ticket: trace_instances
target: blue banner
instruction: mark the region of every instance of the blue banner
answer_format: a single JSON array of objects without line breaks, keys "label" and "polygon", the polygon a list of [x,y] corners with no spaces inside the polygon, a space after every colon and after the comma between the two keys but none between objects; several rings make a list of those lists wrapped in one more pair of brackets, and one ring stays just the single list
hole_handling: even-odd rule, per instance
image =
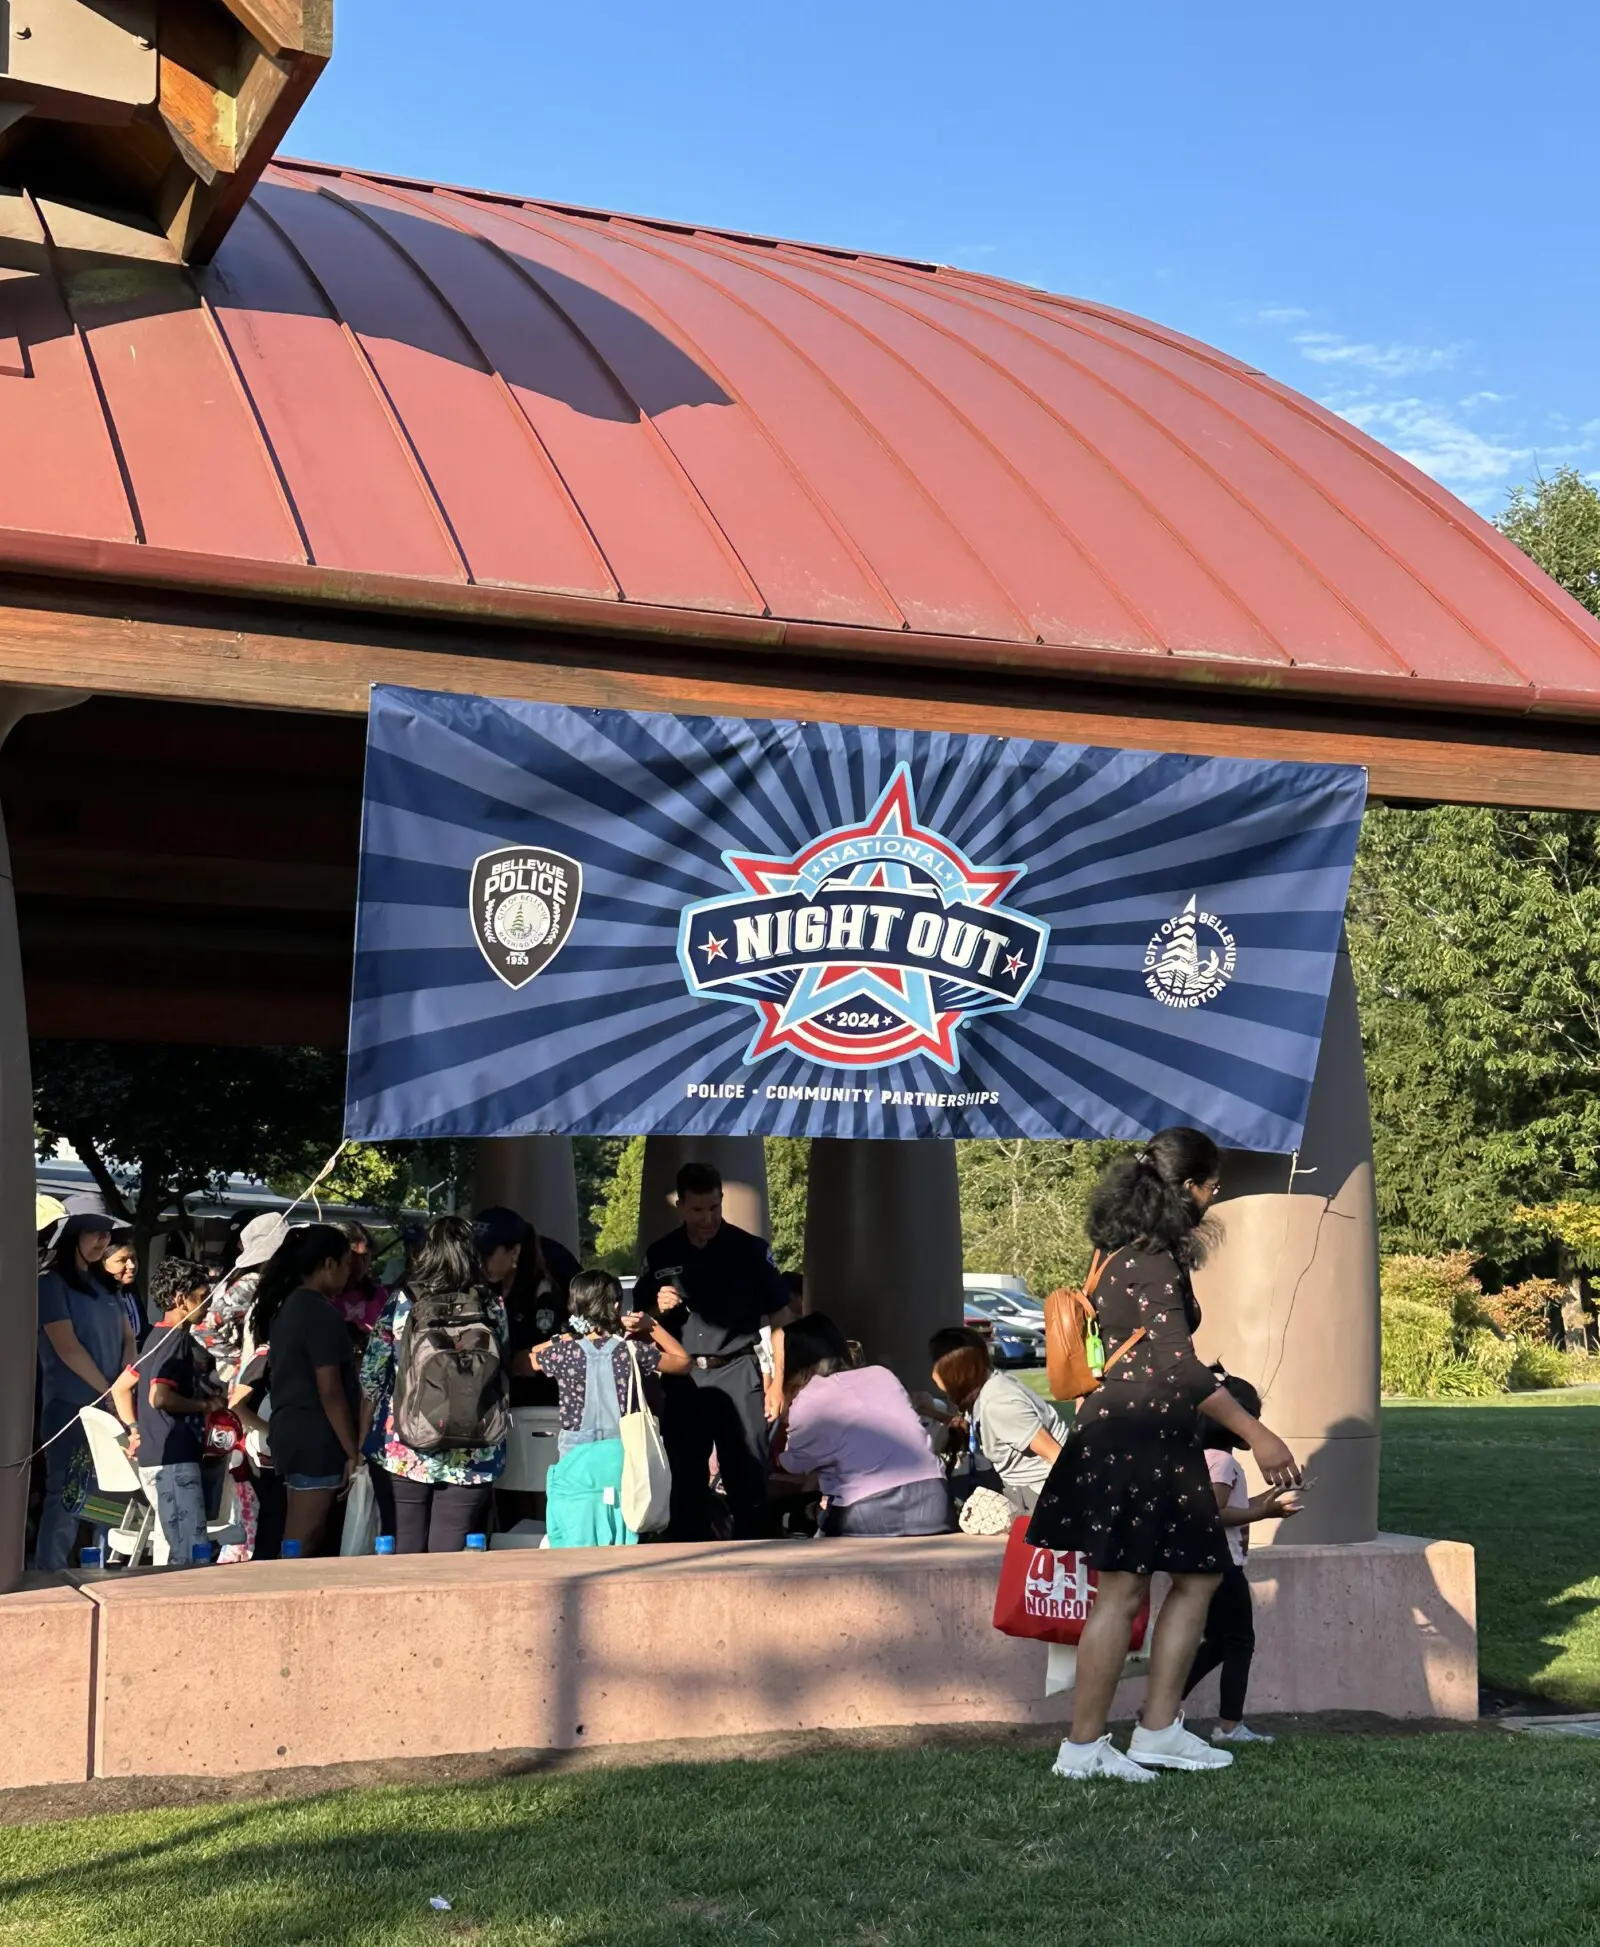
[{"label": "blue banner", "polygon": [[377,687],[369,727],[346,1126],[360,1140],[553,1132],[1070,1138],[1141,1135],[1181,1121],[1236,1147],[1287,1153],[1300,1142],[1363,807],[1366,775],[1348,767],[1205,758],[936,732],[606,711]]}]

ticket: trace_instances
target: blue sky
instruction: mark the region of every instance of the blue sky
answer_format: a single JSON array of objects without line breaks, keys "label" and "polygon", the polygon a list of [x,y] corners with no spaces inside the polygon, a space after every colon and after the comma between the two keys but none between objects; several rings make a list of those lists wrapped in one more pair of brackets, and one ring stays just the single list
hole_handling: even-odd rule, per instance
[{"label": "blue sky", "polygon": [[1597,146],[1592,138],[1600,11],[1591,0],[1549,0],[1525,14],[1480,0],[1348,0],[1339,8],[1158,0],[1134,8],[1027,0],[810,0],[807,6],[613,0],[557,8],[535,0],[336,0],[337,54],[285,145],[294,154],[542,197],[944,261],[1119,305],[1213,342],[1337,408],[1486,513],[1502,505],[1509,485],[1566,463],[1600,474],[1600,253],[1595,250]]}]

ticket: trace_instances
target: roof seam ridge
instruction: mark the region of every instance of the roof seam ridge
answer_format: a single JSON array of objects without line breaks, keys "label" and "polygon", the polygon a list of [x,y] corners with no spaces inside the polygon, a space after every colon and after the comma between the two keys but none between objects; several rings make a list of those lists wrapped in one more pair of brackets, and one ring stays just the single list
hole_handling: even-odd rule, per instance
[{"label": "roof seam ridge", "polygon": [[[572,518],[618,600],[624,599],[620,581],[569,486],[513,391],[454,303],[410,251],[354,202],[329,190],[320,191],[364,223],[411,268],[415,276],[431,290],[472,348],[522,434],[530,442],[543,467],[556,484]],[[445,219],[458,233],[482,242],[477,233],[453,222],[446,212]],[[404,196],[404,192],[390,190],[391,194]]]},{"label": "roof seam ridge", "polygon": [[[1038,638],[1034,625],[967,535],[876,426],[811,355],[803,350],[785,330],[715,278],[692,264],[679,267],[720,293],[726,301],[762,326],[814,375],[938,519],[958,541],[1029,637]],[[710,245],[699,245],[706,255],[719,255]],[[764,267],[751,265],[765,275],[772,275]],[[639,247],[648,249],[641,239]]]},{"label": "roof seam ridge", "polygon": [[[715,377],[731,402],[736,400],[749,422],[801,494],[838,541],[874,593],[902,630],[910,626],[895,599],[829,503],[794,465],[787,452],[760,416],[727,380],[716,363],[680,325],[673,323],[669,336],[675,335],[694,346],[703,370]],[[619,267],[610,266],[612,273],[637,294],[649,309],[661,315],[659,306],[641,293],[635,280]],[[598,253],[569,240],[569,246],[593,258]],[[636,247],[649,248],[641,241]]]},{"label": "roof seam ridge", "polygon": [[[749,269],[783,284],[808,302],[816,303],[849,330],[860,334],[936,399],[992,459],[1092,571],[1127,614],[1145,631],[1153,648],[1162,652],[1166,648],[1150,621],[1101,568],[1056,511],[988,434],[905,355],[890,345],[873,329],[763,264],[751,264]],[[922,491],[958,535],[1038,641],[1037,624],[1023,612],[1018,601],[957,522],[953,514],[923,486]],[[816,274],[862,289],[833,263],[813,267]],[[895,452],[864,413],[861,417],[887,451]],[[902,469],[915,480],[918,476],[901,460]],[[908,316],[915,316],[908,307],[894,306]],[[779,262],[791,261],[780,256]]]},{"label": "roof seam ridge", "polygon": [[454,527],[383,382],[359,338],[303,252],[280,221],[261,203],[256,203],[259,211],[300,265],[321,298],[367,382],[421,490],[466,583],[476,582]]},{"label": "roof seam ridge", "polygon": [[[1052,357],[1058,358],[1090,377],[1201,469],[1242,512],[1268,534],[1287,555],[1301,566],[1357,624],[1403,674],[1415,674],[1406,658],[1345,591],[1318,568],[1288,536],[1191,445],[1113,381],[1095,374],[1070,352],[1018,324],[1013,316],[986,312],[1006,328],[1024,335]],[[1269,453],[1275,450],[1224,404],[1150,359],[1146,362],[1198,398],[1226,413],[1253,440]],[[1112,349],[1121,349],[1083,324],[1075,324],[1068,328],[1083,330]],[[1230,586],[1212,571],[1220,586]],[[1130,350],[1130,355],[1143,359],[1143,354]],[[1336,511],[1344,511],[1329,499]]]},{"label": "roof seam ridge", "polygon": [[37,198],[25,187],[22,192],[44,239],[45,253],[62,312],[67,319],[85,366],[101,417],[108,444],[123,488],[130,522],[137,544],[145,544],[148,538],[126,454],[117,430],[94,352],[70,302],[60,270],[58,246]]},{"label": "roof seam ridge", "polygon": [[678,487],[709,532],[764,617],[772,613],[766,597],[743,558],[657,424],[568,309],[539,282],[532,269],[492,239],[472,231],[564,325],[584,351],[622,397],[632,405],[639,426]]},{"label": "roof seam ridge", "polygon": [[217,341],[222,358],[232,377],[250,420],[258,444],[281,504],[298,540],[303,559],[309,565],[315,565],[315,558],[308,533],[275,448],[267,432],[259,406],[249,386],[229,335],[209,296],[196,279],[196,288],[202,312]]}]

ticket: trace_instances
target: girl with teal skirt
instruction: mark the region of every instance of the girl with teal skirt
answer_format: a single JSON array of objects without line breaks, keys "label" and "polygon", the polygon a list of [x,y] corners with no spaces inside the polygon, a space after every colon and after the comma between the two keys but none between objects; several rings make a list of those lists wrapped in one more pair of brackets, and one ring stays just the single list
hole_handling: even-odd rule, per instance
[{"label": "girl with teal skirt", "polygon": [[633,1545],[639,1538],[623,1521],[621,1503],[623,1460],[620,1420],[627,1407],[636,1362],[641,1379],[656,1373],[676,1374],[689,1370],[688,1355],[659,1322],[640,1312],[623,1317],[621,1288],[615,1277],[603,1271],[587,1271],[572,1278],[568,1296],[571,1331],[530,1351],[531,1368],[556,1380],[559,1398],[558,1460],[546,1477],[546,1535],[550,1547]]}]

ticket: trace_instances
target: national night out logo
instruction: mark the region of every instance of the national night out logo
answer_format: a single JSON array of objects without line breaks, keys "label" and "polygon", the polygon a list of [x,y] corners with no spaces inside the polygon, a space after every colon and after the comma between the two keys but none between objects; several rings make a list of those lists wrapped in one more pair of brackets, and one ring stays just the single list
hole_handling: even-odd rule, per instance
[{"label": "national night out logo", "polygon": [[787,1049],[821,1065],[866,1070],[925,1055],[950,1072],[959,1068],[956,1034],[964,1019],[1018,1007],[1039,976],[1050,928],[1003,903],[1026,871],[1025,866],[977,867],[950,841],[919,823],[908,767],[901,764],[863,822],[825,832],[787,860],[725,851],[722,859],[741,891],[693,903],[681,915],[678,952],[689,991],[698,998],[736,1003],[754,1010],[758,1025],[744,1057],[751,1062]]}]

